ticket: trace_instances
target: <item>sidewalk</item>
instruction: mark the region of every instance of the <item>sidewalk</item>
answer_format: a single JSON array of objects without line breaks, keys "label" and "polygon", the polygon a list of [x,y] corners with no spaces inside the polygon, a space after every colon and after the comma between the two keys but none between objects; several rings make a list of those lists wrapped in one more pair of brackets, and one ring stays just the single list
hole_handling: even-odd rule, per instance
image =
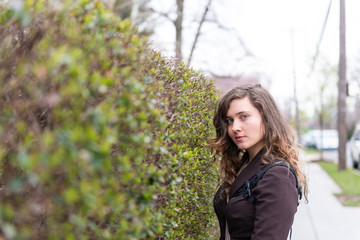
[{"label": "sidewalk", "polygon": [[310,189],[307,205],[303,199],[298,208],[293,225],[292,240],[356,240],[360,239],[360,233],[359,229],[360,221],[360,207],[343,207],[333,194],[341,192],[340,188],[336,184],[317,163],[308,162],[308,171],[309,191]]}]

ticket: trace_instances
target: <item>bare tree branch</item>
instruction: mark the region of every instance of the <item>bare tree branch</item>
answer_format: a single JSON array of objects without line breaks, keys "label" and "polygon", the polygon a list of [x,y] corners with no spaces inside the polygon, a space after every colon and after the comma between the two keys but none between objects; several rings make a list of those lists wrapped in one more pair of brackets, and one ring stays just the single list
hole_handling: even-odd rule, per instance
[{"label": "bare tree branch", "polygon": [[233,32],[232,36],[234,36],[243,48],[245,52],[245,55],[251,57],[255,57],[255,56],[251,51],[246,45],[242,38],[238,35],[238,30],[232,27],[233,28],[226,27],[222,25],[215,19],[211,20],[208,20],[208,22],[212,22],[212,23],[216,24],[219,29],[229,32]]},{"label": "bare tree branch", "polygon": [[152,8],[147,9],[152,13],[155,13],[159,15],[160,16],[165,18],[171,22],[175,25],[175,20],[171,19],[171,18],[168,13],[159,12]]},{"label": "bare tree branch", "polygon": [[189,66],[191,62],[193,54],[194,51],[199,38],[202,26],[205,21],[207,13],[208,13],[212,0],[208,0],[208,2],[201,19],[200,23],[199,23],[195,38],[192,46],[190,54],[188,59],[187,66]]}]

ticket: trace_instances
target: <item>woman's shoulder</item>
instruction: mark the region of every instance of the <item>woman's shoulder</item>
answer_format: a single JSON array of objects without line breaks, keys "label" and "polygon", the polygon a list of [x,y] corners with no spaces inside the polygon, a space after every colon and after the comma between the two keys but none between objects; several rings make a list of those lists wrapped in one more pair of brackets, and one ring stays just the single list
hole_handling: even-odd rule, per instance
[{"label": "woman's shoulder", "polygon": [[278,162],[265,166],[268,167],[268,171],[267,169],[265,174],[264,172],[264,177],[262,178],[281,178],[294,179],[295,181],[295,177],[293,171],[291,167],[288,163],[282,162]]},{"label": "woman's shoulder", "polygon": [[258,182],[258,183],[256,187],[254,187],[254,191],[264,191],[265,188],[268,192],[269,190],[278,192],[281,191],[292,191],[296,192],[298,187],[298,185],[295,174],[290,170],[290,168],[285,165],[274,165],[265,172],[262,177]]}]

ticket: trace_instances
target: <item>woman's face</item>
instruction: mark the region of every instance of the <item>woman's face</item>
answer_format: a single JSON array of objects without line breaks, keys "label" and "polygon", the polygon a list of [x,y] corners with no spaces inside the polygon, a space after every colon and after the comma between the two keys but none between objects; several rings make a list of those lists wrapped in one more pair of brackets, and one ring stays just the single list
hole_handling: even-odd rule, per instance
[{"label": "woman's face", "polygon": [[230,106],[227,112],[226,120],[227,124],[227,131],[229,136],[239,149],[247,150],[251,160],[259,152],[264,145],[264,129],[261,115],[258,109],[253,106],[248,97],[239,99],[235,99],[230,102]]}]

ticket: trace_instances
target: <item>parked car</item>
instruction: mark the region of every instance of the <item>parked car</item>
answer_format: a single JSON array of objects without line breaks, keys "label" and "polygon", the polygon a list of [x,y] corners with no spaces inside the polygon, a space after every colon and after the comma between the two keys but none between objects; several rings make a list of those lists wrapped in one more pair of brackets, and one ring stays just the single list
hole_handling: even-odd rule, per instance
[{"label": "parked car", "polygon": [[349,143],[350,154],[352,162],[353,167],[359,169],[360,169],[360,124],[358,124],[355,128]]},{"label": "parked car", "polygon": [[326,129],[322,130],[311,130],[307,133],[302,136],[302,139],[301,144],[305,147],[310,148],[314,148],[320,150],[330,150],[337,149],[339,144],[339,142],[338,131],[334,129]]},{"label": "parked car", "polygon": [[311,131],[309,132],[308,132],[301,136],[301,145],[304,147],[309,148],[313,148],[312,135]]}]

